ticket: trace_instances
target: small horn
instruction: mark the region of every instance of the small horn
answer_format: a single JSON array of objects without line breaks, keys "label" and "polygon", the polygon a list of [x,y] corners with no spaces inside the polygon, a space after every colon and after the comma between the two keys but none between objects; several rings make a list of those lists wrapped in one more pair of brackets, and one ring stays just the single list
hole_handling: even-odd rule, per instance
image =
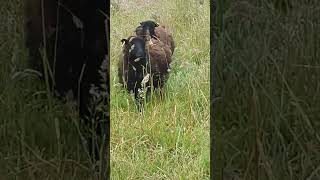
[{"label": "small horn", "polygon": [[131,36],[129,40],[130,43],[134,37],[135,36]]}]

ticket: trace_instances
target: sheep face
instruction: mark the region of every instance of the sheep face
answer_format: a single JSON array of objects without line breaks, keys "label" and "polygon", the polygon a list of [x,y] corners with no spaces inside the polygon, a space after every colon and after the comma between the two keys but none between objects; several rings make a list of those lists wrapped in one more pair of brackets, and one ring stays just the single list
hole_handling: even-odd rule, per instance
[{"label": "sheep face", "polygon": [[120,83],[122,83],[126,88],[129,93],[134,93],[137,105],[139,110],[141,110],[141,97],[140,97],[143,87],[148,87],[151,82],[144,80],[148,76],[148,72],[150,72],[150,69],[148,61],[149,60],[147,51],[146,50],[146,44],[145,40],[141,37],[130,37],[127,39],[123,39],[121,40],[124,45],[123,50],[123,56],[120,61],[118,66]]},{"label": "sheep face", "polygon": [[155,36],[155,28],[159,26],[159,24],[153,21],[149,20],[148,21],[144,21],[140,23],[140,26],[136,28],[136,32],[137,36],[143,36],[150,37]]},{"label": "sheep face", "polygon": [[137,73],[141,73],[144,70],[147,65],[147,54],[145,49],[146,43],[143,38],[137,37],[129,37],[131,38],[121,40],[124,45],[124,57],[125,57],[124,61],[126,61],[132,66],[133,70],[139,72]]}]

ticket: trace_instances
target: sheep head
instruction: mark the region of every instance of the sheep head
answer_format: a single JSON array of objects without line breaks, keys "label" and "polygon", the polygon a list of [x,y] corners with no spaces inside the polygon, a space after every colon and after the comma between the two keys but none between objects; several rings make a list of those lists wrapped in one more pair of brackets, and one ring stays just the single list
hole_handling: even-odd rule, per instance
[{"label": "sheep head", "polygon": [[123,43],[124,49],[123,53],[127,58],[126,60],[133,65],[140,65],[145,66],[147,58],[147,54],[145,48],[146,43],[143,38],[139,37],[132,36],[127,39],[122,39],[121,42]]},{"label": "sheep head", "polygon": [[151,37],[155,36],[155,28],[159,26],[159,24],[153,21],[149,20],[141,22],[140,23],[140,27],[139,25],[136,29],[136,32],[137,36],[145,36],[147,40],[150,40]]}]

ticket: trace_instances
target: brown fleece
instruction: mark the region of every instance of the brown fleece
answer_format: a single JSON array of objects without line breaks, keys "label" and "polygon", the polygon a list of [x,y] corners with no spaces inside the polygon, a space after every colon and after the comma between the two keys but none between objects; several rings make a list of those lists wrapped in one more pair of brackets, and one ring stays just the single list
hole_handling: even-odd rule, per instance
[{"label": "brown fleece", "polygon": [[166,27],[162,25],[163,26],[156,27],[155,30],[156,37],[165,44],[169,47],[172,53],[173,54],[175,47],[175,45],[173,37],[171,31],[170,33],[168,29],[166,29]]}]

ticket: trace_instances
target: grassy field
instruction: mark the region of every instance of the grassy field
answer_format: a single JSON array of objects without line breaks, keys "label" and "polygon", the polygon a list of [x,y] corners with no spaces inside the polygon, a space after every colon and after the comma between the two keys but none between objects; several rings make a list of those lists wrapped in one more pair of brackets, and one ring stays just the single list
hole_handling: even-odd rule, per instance
[{"label": "grassy field", "polygon": [[[112,1],[111,16],[111,122],[111,179],[209,179],[209,84],[210,52],[209,29],[209,0],[205,0],[201,5],[200,1],[184,0],[173,0],[154,1],[138,0],[133,2],[127,1]],[[157,95],[146,106],[144,115],[138,114],[133,99],[118,83],[117,70],[117,63],[121,54],[121,44],[120,40],[134,34],[133,32],[140,22],[148,19],[152,19],[170,28],[173,33],[177,48],[174,54],[171,74],[165,89],[165,99],[161,100]]]},{"label": "grassy field", "polygon": [[217,7],[215,34],[217,38],[216,66],[214,77],[217,83],[213,90],[215,97],[213,117],[216,125],[216,147],[217,151],[215,165],[217,179],[222,177],[222,172],[225,179],[261,180],[268,179],[304,179],[313,180],[320,179],[320,137],[319,133],[320,125],[320,48],[320,20],[319,1],[290,1],[292,6],[287,10],[279,3],[276,8],[268,1],[255,1],[251,0],[237,1],[226,1],[218,0]]}]

